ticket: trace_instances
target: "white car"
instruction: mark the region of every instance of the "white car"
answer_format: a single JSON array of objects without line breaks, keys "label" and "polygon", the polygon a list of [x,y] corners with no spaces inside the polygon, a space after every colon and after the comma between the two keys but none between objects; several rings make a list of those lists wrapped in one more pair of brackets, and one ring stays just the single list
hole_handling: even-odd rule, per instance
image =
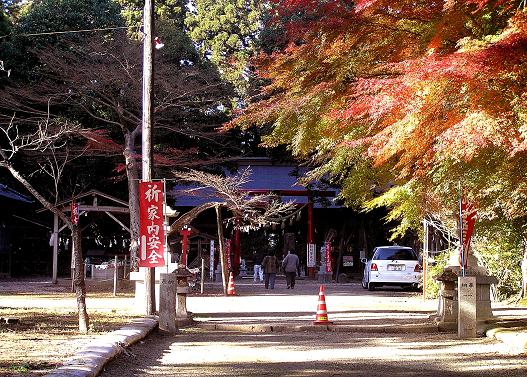
[{"label": "white car", "polygon": [[385,285],[396,286],[400,286],[404,288],[408,287],[418,290],[421,279],[422,268],[418,260],[418,257],[411,247],[397,246],[380,246],[373,249],[373,256],[371,260],[364,259],[360,260],[365,264],[362,287],[371,291],[378,287]]}]

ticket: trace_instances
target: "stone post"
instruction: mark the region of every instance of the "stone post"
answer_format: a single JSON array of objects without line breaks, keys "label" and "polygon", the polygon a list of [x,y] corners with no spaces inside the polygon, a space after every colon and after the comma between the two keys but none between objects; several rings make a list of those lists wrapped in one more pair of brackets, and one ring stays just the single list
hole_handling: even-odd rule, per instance
[{"label": "stone post", "polygon": [[173,333],[177,332],[178,328],[176,320],[176,274],[172,273],[161,273],[160,278],[159,312],[159,326],[160,330],[167,331]]},{"label": "stone post", "polygon": [[458,279],[458,336],[461,338],[476,338],[477,311],[476,276],[459,276]]},{"label": "stone post", "polygon": [[523,298],[526,298],[527,296],[527,250],[524,254],[521,264],[522,278],[522,290]]}]

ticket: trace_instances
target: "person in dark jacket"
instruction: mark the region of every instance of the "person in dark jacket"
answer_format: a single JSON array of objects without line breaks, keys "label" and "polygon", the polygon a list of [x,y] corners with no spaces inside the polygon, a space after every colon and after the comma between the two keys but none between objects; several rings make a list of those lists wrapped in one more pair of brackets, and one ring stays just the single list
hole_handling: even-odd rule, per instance
[{"label": "person in dark jacket", "polygon": [[264,284],[266,289],[274,289],[275,282],[276,276],[278,270],[279,264],[277,257],[273,253],[269,253],[269,254],[265,256],[262,262],[262,266],[264,273]]},{"label": "person in dark jacket", "polygon": [[294,250],[290,250],[287,256],[283,259],[282,264],[283,269],[285,273],[287,282],[287,289],[294,289],[295,284],[295,280],[299,265],[299,257],[295,254]]}]

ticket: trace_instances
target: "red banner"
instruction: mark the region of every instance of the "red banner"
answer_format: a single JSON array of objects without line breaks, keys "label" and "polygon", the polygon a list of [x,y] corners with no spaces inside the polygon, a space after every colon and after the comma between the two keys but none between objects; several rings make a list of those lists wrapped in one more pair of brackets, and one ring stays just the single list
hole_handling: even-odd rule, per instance
[{"label": "red banner", "polygon": [[164,236],[163,201],[163,186],[162,182],[141,182],[139,186],[140,202],[140,250],[139,267],[159,267],[165,265],[164,256],[165,237]]},{"label": "red banner", "polygon": [[460,265],[464,263],[464,267],[467,267],[467,258],[469,254],[471,237],[473,233],[476,217],[476,212],[474,208],[467,202],[465,198],[462,198],[461,202],[462,224],[462,230],[463,247],[461,251],[460,260],[461,260]]},{"label": "red banner", "polygon": [[77,202],[72,201],[71,204],[71,220],[73,224],[78,224],[79,220],[79,206]]}]

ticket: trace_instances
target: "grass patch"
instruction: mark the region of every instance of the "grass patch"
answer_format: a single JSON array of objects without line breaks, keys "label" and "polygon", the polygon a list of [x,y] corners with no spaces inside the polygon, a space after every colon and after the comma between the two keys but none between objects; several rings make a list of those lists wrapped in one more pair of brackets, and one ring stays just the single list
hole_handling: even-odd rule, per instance
[{"label": "grass patch", "polygon": [[82,349],[95,337],[119,329],[138,316],[133,314],[132,293],[128,288],[120,291],[117,298],[113,297],[110,284],[93,285],[88,288],[87,307],[90,320],[89,334],[83,334],[78,331],[78,317],[74,295],[71,291],[70,281],[63,281],[56,285],[46,284],[18,283],[14,282],[3,282],[0,291],[0,318],[18,318],[18,323],[10,324],[0,321],[0,377],[35,377],[45,375]]}]

